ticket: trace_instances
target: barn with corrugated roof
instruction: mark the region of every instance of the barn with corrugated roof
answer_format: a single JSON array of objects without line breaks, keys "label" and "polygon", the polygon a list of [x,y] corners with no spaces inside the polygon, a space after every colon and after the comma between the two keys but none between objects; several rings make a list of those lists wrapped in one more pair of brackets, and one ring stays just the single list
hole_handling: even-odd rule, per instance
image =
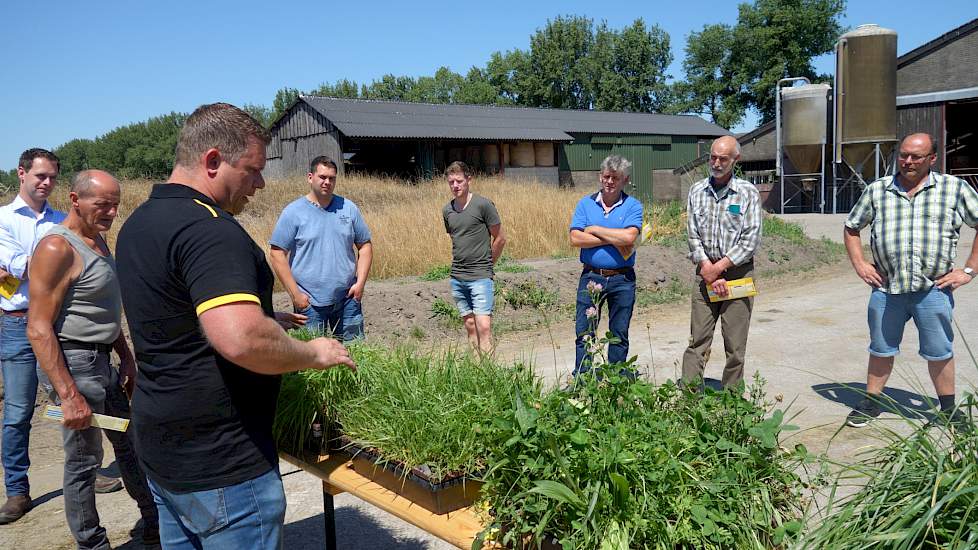
[{"label": "barn with corrugated roof", "polygon": [[501,174],[510,179],[530,179],[556,184],[589,186],[596,184],[600,162],[609,154],[620,154],[633,162],[632,181],[635,193],[644,200],[678,198],[679,187],[673,169],[701,155],[716,136],[727,135],[728,131],[697,116],[472,105],[432,104],[301,96],[271,125],[272,141],[267,150],[266,178],[284,177],[293,174],[306,174],[310,159],[325,154],[336,160],[342,172],[354,171],[405,178],[432,178],[454,160],[463,160],[482,173]]}]

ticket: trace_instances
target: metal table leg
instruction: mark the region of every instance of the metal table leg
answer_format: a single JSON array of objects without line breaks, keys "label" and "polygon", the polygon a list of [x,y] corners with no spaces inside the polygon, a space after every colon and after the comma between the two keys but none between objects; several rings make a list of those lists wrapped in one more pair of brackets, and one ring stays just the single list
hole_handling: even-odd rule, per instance
[{"label": "metal table leg", "polygon": [[337,545],[335,519],[334,498],[328,488],[328,486],[324,481],[323,486],[324,520],[325,544],[326,550],[337,550]]}]

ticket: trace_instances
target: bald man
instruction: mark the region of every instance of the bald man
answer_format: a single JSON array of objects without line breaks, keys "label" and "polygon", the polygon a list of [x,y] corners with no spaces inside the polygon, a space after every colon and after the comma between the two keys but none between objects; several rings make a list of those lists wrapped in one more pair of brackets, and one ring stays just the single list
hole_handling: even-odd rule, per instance
[{"label": "bald man", "polygon": [[[971,281],[978,269],[978,238],[973,242],[970,254],[962,267],[954,267],[961,224],[975,227],[978,222],[978,194],[966,181],[931,171],[937,159],[933,137],[917,132],[902,139],[898,155],[899,174],[874,181],[867,186],[845,222],[844,240],[849,258],[857,275],[871,288],[868,310],[870,340],[866,396],[847,417],[847,426],[863,427],[882,413],[880,396],[893,369],[894,358],[899,352],[905,325],[912,317],[919,333],[919,354],[927,361],[929,373],[937,393],[941,411],[936,418],[941,424],[950,424],[960,429],[971,429],[967,415],[955,409],[955,371],[952,327],[953,291]],[[870,226],[873,265],[863,258],[860,230]]]},{"label": "bald man", "polygon": [[[65,452],[63,493],[68,526],[80,549],[110,549],[106,531],[100,524],[95,504],[95,477],[103,456],[101,433],[91,425],[92,412],[121,417],[129,417],[128,395],[132,392],[136,376],[135,360],[121,331],[122,300],[113,257],[102,234],[108,231],[117,215],[120,198],[120,186],[114,177],[104,171],[86,170],[74,177],[69,194],[70,210],[62,224],[54,226],[38,244],[30,263],[30,308],[27,326],[28,337],[42,372],[41,381],[54,402],[61,405],[63,413],[63,440]],[[107,430],[106,434],[113,444],[126,489],[139,506],[143,522],[142,543],[152,548],[159,544],[158,514],[143,473],[137,462],[127,433]],[[118,372],[110,365],[110,353],[114,348],[122,362]]]},{"label": "bald man", "polygon": [[740,143],[731,136],[723,136],[713,142],[710,153],[710,177],[693,184],[688,195],[687,221],[689,257],[695,266],[699,284],[691,299],[691,329],[690,344],[683,356],[682,381],[687,387],[699,388],[702,383],[716,324],[720,320],[726,355],[726,362],[722,376],[723,387],[730,389],[736,388],[743,378],[746,346],[753,303],[752,297],[709,302],[708,288],[723,298],[728,295],[727,281],[753,276],[753,257],[760,243],[762,220],[759,192],[751,182],[734,177],[734,168],[740,157]]}]

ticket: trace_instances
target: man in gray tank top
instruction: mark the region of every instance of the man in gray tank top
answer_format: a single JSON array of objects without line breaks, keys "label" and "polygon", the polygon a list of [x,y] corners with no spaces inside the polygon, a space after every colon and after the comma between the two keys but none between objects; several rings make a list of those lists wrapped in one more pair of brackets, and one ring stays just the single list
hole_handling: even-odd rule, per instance
[{"label": "man in gray tank top", "polygon": [[[95,476],[103,457],[101,433],[91,423],[92,413],[129,417],[128,395],[132,392],[136,374],[135,360],[121,331],[122,301],[114,260],[102,235],[109,230],[117,214],[120,198],[120,184],[108,172],[88,170],[78,173],[71,183],[69,214],[61,225],[54,226],[36,248],[30,264],[30,308],[27,333],[42,372],[41,381],[54,402],[61,405],[63,412],[63,436],[65,455],[63,492],[68,525],[80,549],[110,549],[106,531],[101,525],[95,505]],[[143,473],[138,464],[127,433],[105,430],[115,450],[126,489],[137,503],[142,516],[144,545],[154,547],[159,545],[158,514]],[[118,373],[110,364],[110,353],[114,348],[122,362]]]}]

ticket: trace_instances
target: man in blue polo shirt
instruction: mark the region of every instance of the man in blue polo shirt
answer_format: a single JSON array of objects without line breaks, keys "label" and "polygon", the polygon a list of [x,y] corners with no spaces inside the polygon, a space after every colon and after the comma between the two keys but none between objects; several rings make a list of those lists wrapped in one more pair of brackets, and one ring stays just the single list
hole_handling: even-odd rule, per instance
[{"label": "man in blue polo shirt", "polygon": [[270,258],[272,268],[290,296],[296,312],[307,316],[306,326],[321,328],[346,341],[365,336],[361,302],[372,260],[372,248],[370,232],[357,206],[351,201],[334,193],[337,179],[337,164],[327,156],[318,156],[311,161],[307,178],[311,192],[287,205],[280,216],[270,240]]},{"label": "man in blue polo shirt", "polygon": [[[643,221],[643,207],[639,201],[623,192],[623,188],[629,182],[631,162],[619,155],[611,155],[602,161],[600,175],[601,190],[580,199],[570,225],[570,243],[581,249],[580,256],[583,268],[578,287],[576,305],[576,352],[574,376],[590,370],[593,354],[588,343],[594,339],[594,331],[599,321],[602,303],[608,305],[609,329],[617,341],[609,344],[607,359],[612,364],[625,362],[628,354],[628,331],[635,299],[636,281],[634,269],[635,257],[634,251]],[[592,293],[598,297],[598,305],[594,303]]]}]

